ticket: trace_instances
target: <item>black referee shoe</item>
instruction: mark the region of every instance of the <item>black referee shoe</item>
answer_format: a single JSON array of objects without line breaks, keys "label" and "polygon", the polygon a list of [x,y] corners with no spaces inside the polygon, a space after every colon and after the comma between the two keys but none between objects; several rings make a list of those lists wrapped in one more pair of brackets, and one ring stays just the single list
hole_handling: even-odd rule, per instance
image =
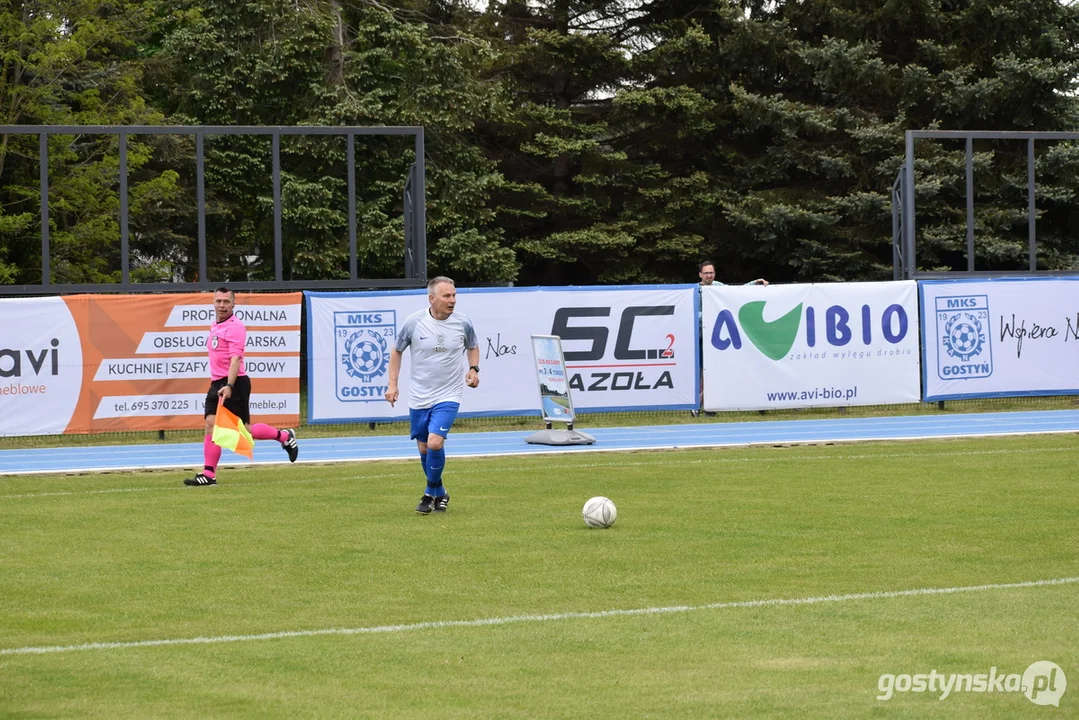
[{"label": "black referee shoe", "polygon": [[198,473],[193,478],[185,479],[183,484],[190,486],[207,486],[216,485],[216,479],[209,477],[202,473]]},{"label": "black referee shoe", "polygon": [[290,462],[295,462],[298,456],[298,445],[295,433],[292,429],[287,429],[283,431],[287,434],[287,439],[285,442],[281,443],[289,458]]}]

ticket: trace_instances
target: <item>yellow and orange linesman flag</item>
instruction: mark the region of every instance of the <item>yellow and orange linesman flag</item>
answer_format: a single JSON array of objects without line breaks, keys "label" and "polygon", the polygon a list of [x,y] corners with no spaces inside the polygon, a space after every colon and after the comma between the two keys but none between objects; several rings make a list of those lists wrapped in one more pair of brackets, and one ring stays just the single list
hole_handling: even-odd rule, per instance
[{"label": "yellow and orange linesman flag", "polygon": [[211,440],[220,447],[232,450],[238,454],[244,455],[253,461],[253,451],[254,443],[253,438],[239,417],[226,408],[223,404],[219,404]]}]

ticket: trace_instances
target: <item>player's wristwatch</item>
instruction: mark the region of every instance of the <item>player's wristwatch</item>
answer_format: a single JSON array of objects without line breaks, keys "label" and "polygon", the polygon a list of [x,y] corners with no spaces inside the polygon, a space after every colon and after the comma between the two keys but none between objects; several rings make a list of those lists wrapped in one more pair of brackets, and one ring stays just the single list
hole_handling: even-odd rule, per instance
[{"label": "player's wristwatch", "polygon": [[478,373],[480,369],[478,365],[471,365],[469,369]]},{"label": "player's wristwatch", "polygon": [[225,385],[231,389],[234,389],[234,384],[230,382],[225,384]]}]

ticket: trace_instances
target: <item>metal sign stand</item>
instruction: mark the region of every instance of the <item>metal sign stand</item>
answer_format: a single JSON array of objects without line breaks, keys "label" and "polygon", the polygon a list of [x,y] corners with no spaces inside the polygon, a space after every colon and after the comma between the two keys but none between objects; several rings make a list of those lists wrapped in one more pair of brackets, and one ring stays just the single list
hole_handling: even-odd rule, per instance
[{"label": "metal sign stand", "polygon": [[[569,390],[566,368],[562,351],[560,337],[551,335],[532,335],[532,341],[541,402],[541,411],[546,428],[525,438],[526,443],[556,446],[581,445],[595,444],[596,440],[592,435],[573,429],[575,415]],[[567,429],[553,429],[553,422],[567,422]]]}]

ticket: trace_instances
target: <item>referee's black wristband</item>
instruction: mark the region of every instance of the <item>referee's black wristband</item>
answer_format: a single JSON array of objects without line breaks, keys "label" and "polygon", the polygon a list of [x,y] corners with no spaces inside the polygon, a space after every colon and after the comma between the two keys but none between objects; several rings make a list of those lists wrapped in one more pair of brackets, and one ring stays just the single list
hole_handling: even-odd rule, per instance
[{"label": "referee's black wristband", "polygon": [[469,369],[478,373],[480,369],[478,365],[471,365]]},{"label": "referee's black wristband", "polygon": [[225,385],[231,389],[234,389],[234,384],[230,382],[225,384]]}]

